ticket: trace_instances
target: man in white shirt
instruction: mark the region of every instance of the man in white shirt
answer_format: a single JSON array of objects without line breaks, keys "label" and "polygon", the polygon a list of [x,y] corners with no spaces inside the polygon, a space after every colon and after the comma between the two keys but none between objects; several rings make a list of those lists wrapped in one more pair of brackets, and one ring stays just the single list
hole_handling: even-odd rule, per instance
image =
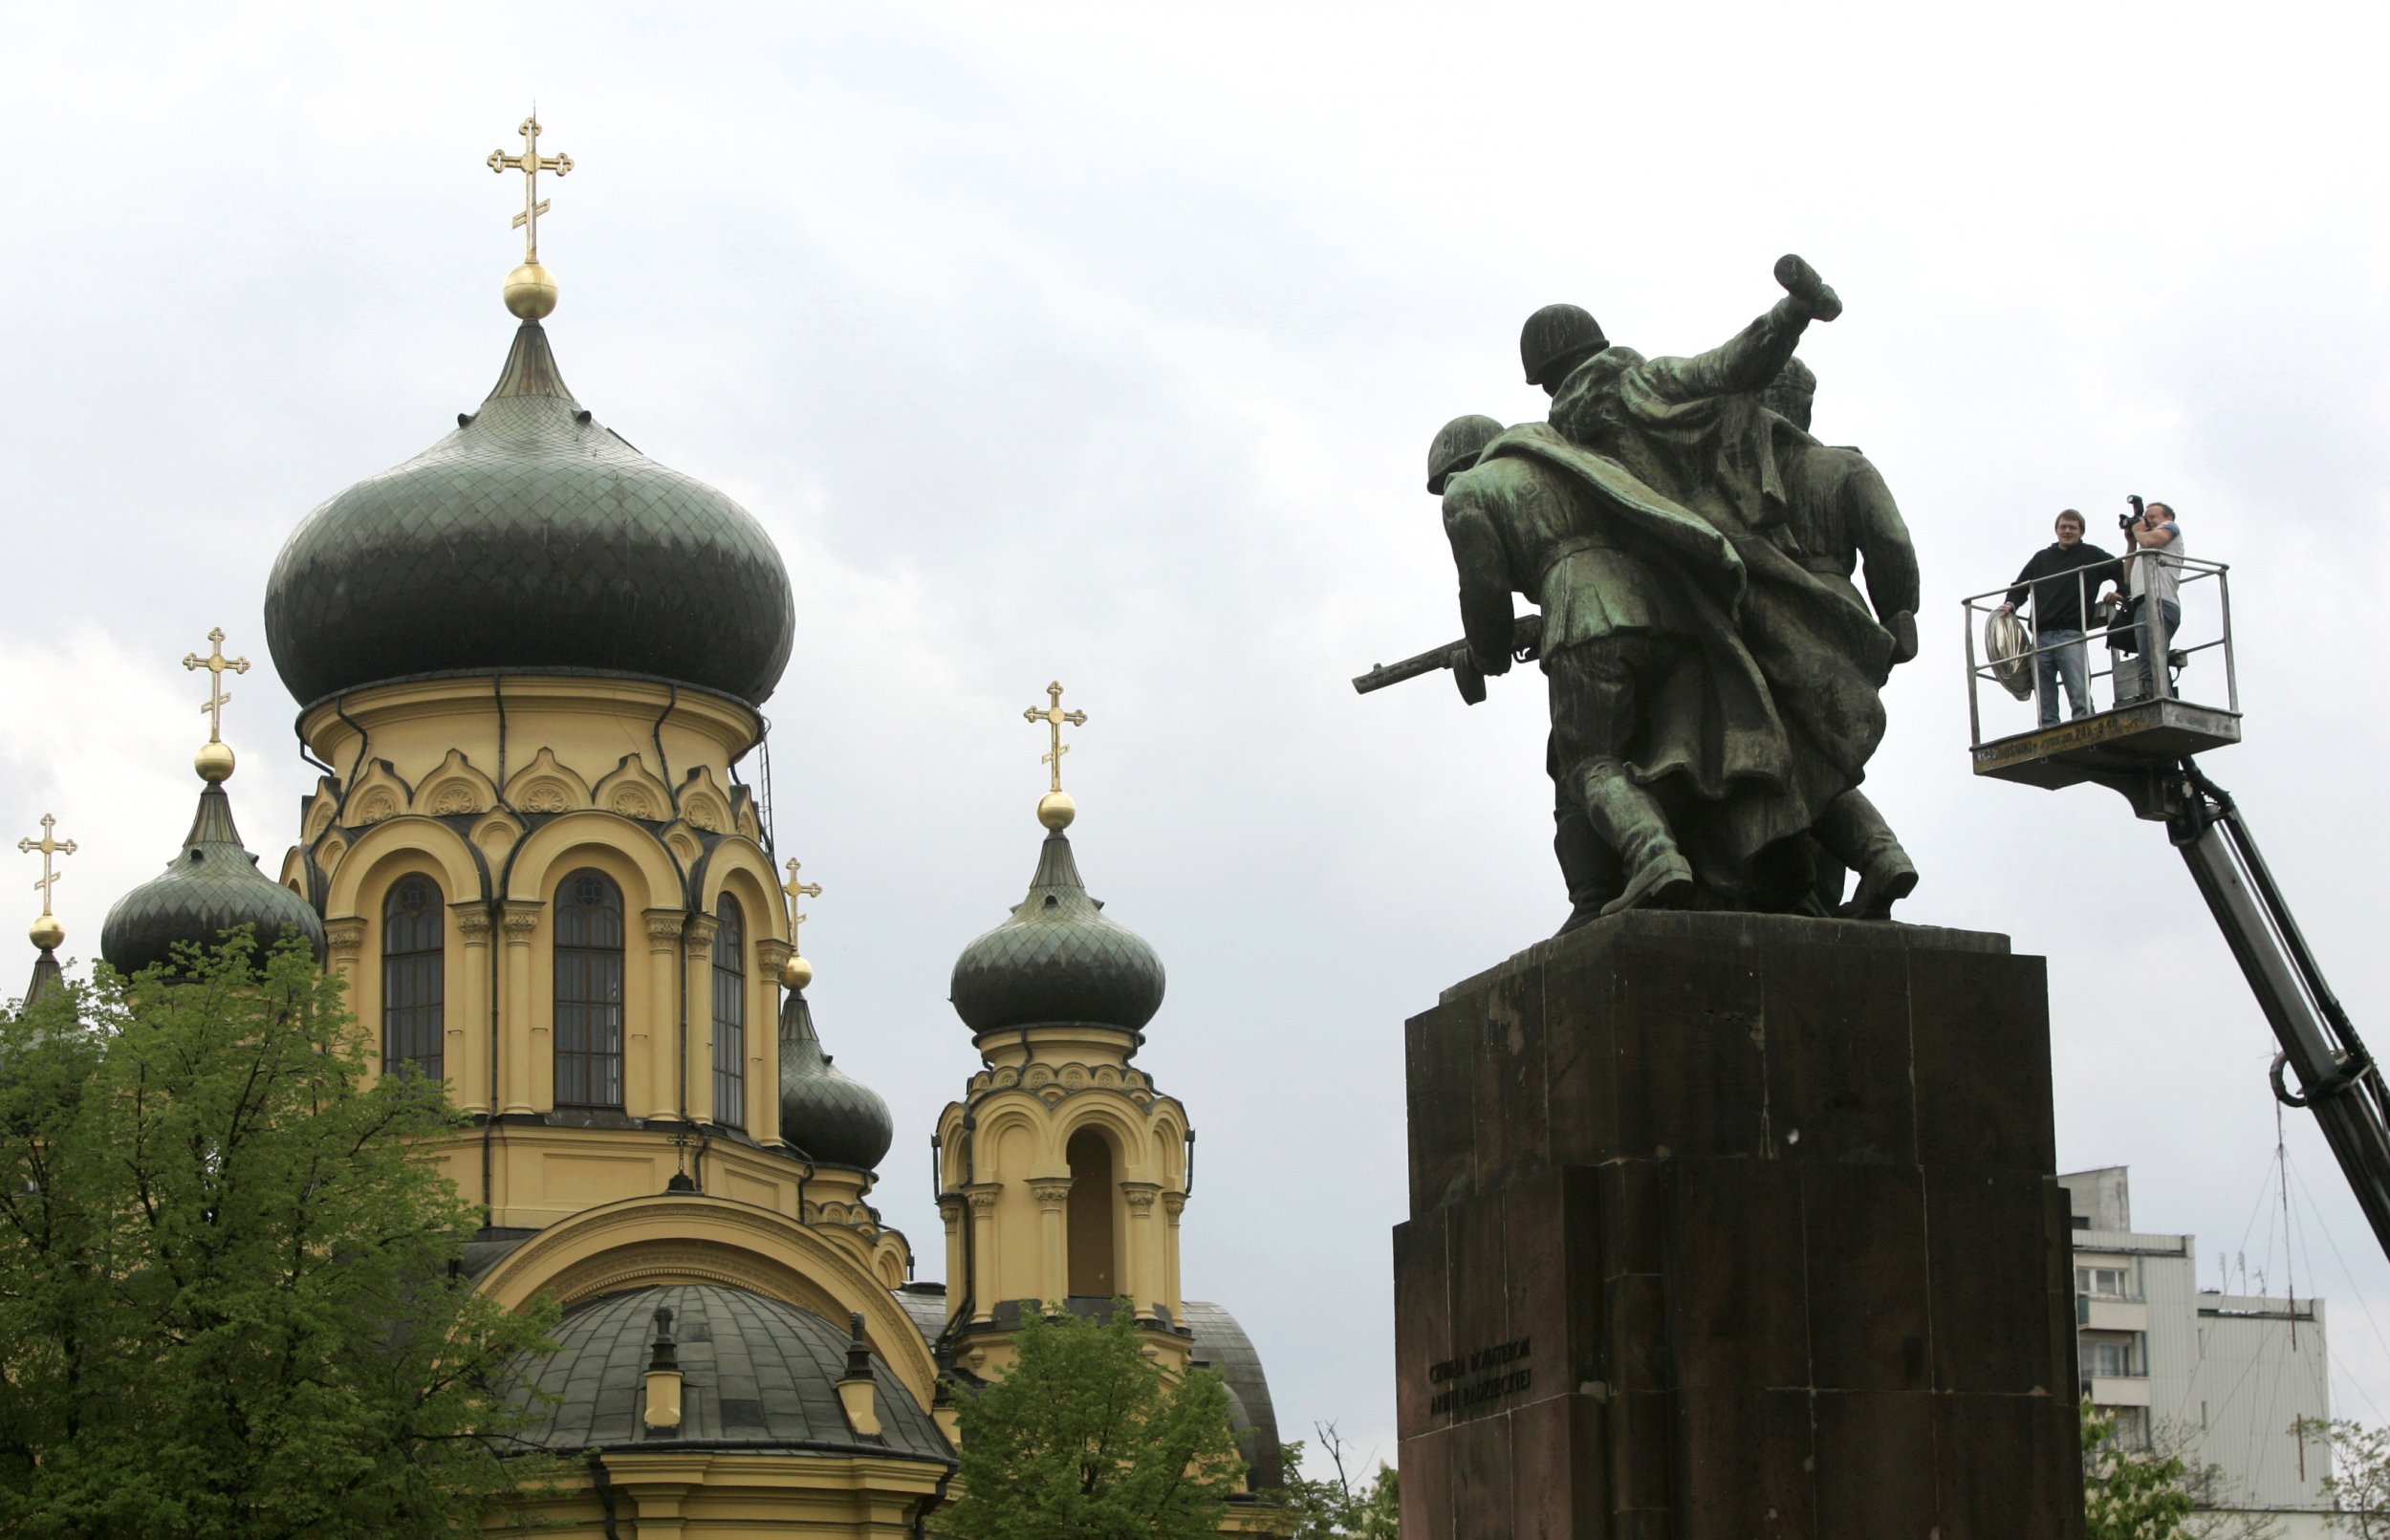
[{"label": "man in white shirt", "polygon": [[[2173,640],[2180,622],[2179,583],[2184,547],[2176,515],[2168,503],[2149,502],[2128,531],[2132,549],[2123,558],[2127,591],[2132,600],[2134,660],[2118,659],[2116,683],[2119,701],[2146,699],[2161,689],[2173,694],[2163,654],[2173,649]],[[2162,620],[2162,635],[2153,636],[2149,617],[2153,606]]]}]

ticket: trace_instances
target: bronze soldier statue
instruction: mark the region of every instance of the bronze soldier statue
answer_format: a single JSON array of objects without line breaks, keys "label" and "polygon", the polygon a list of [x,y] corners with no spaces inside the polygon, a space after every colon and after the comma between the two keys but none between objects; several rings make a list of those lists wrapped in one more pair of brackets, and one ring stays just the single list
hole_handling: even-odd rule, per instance
[{"label": "bronze soldier statue", "polygon": [[[1786,362],[1762,394],[1763,404],[1801,431],[1799,437],[1778,434],[1787,517],[1775,540],[1806,569],[1860,609],[1871,606],[1876,619],[1893,637],[1892,666],[1909,661],[1918,653],[1915,615],[1922,597],[1916,552],[1899,509],[1877,468],[1855,447],[1826,445],[1810,435],[1817,377],[1796,356]],[[1889,828],[1864,793],[1855,788],[1829,805],[1821,823],[1821,841],[1837,861],[1860,871],[1863,883],[1849,911],[1879,919],[1914,886],[1915,877]],[[1852,579],[1863,559],[1866,597]]]},{"label": "bronze soldier statue", "polygon": [[[1353,683],[1362,692],[1449,666],[1471,703],[1514,662],[1540,657],[1552,703],[1547,768],[1555,785],[1555,849],[1572,894],[1571,925],[1623,907],[1695,901],[1730,907],[1818,910],[1817,854],[1858,871],[1861,885],[1842,913],[1882,919],[1917,883],[1916,869],[1858,785],[1885,727],[1879,691],[1891,664],[1914,656],[1918,574],[1904,527],[1880,477],[1858,451],[1821,445],[1805,431],[1804,370],[1786,371],[1807,324],[1839,315],[1840,301],[1797,256],[1776,265],[1787,296],[1721,347],[1694,357],[1652,358],[1610,343],[1592,315],[1574,305],[1551,305],[1530,316],[1520,338],[1525,376],[1553,399],[1549,422],[1500,430],[1490,417],[1455,418],[1430,445],[1428,489],[1440,495],[1460,581],[1465,640],[1364,673]],[[1511,595],[1524,593],[1543,614],[1514,618]],[[1863,558],[1872,611],[1853,580]]]},{"label": "bronze soldier statue", "polygon": [[[1546,770],[1554,785],[1554,853],[1571,902],[1571,913],[1561,927],[1561,934],[1597,917],[1623,889],[1618,856],[1594,831],[1580,798],[1570,792],[1562,775],[1556,735],[1548,733]],[[1488,415],[1468,415],[1451,420],[1436,435],[1429,447],[1426,490],[1441,500],[1451,476],[1475,466],[1485,447],[1503,432],[1501,422]],[[1474,705],[1483,699],[1482,677],[1467,656],[1458,662],[1477,683],[1463,682],[1464,698]]]},{"label": "bronze soldier statue", "polygon": [[[1513,593],[1527,595],[1543,612],[1538,654],[1550,695],[1549,766],[1559,803],[1557,847],[1571,886],[1571,926],[1616,909],[1687,900],[1709,851],[1679,840],[1666,801],[1687,807],[1725,796],[1747,783],[1761,790],[1782,781],[1787,755],[1758,671],[1729,619],[1744,584],[1740,564],[1724,537],[1612,465],[1572,475],[1571,465],[1598,460],[1565,443],[1548,424],[1530,423],[1491,438],[1470,466],[1441,471],[1444,519],[1460,578],[1460,606],[1470,662],[1487,676],[1506,673],[1512,662]],[[1619,891],[1604,898],[1594,862],[1573,863],[1565,839],[1575,813],[1618,858]],[[1439,446],[1462,444],[1487,420],[1457,419],[1437,436]]]},{"label": "bronze soldier statue", "polygon": [[1726,539],[1746,566],[1749,581],[1736,626],[1763,675],[1791,748],[1790,777],[1772,796],[1737,798],[1717,811],[1721,847],[1744,865],[1729,882],[1729,900],[1768,907],[1794,907],[1810,886],[1806,834],[1862,876],[1852,912],[1879,916],[1915,886],[1916,870],[1865,800],[1841,801],[1859,782],[1885,726],[1879,693],[1896,651],[1894,635],[1855,600],[1847,579],[1814,572],[1787,548],[1792,511],[1787,467],[1815,442],[1762,404],[1758,395],[1787,363],[1809,322],[1840,315],[1840,300],[1798,257],[1777,264],[1786,296],[1722,346],[1695,357],[1652,358],[1615,344],[1585,352],[1586,338],[1555,358],[1552,307],[1531,318],[1521,337],[1526,373],[1554,395],[1552,421],[1566,439],[1673,502]]},{"label": "bronze soldier statue", "polygon": [[[1788,360],[1762,393],[1762,404],[1801,431],[1802,440],[1780,434],[1787,515],[1777,540],[1804,568],[1823,578],[1855,604],[1871,605],[1876,618],[1894,638],[1893,665],[1913,660],[1918,650],[1915,618],[1922,595],[1915,549],[1894,498],[1874,465],[1857,447],[1825,445],[1810,437],[1817,377],[1797,356]],[[1865,599],[1853,578],[1864,561]]]}]

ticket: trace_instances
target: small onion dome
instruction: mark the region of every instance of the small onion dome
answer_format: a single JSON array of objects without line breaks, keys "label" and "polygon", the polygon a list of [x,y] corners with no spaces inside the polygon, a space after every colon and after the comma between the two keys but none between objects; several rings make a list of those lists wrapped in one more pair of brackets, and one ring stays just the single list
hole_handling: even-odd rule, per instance
[{"label": "small onion dome", "polygon": [[1067,835],[1058,827],[1048,834],[1027,896],[1004,923],[975,940],[960,954],[951,978],[949,1001],[974,1034],[1047,1023],[1090,1023],[1138,1031],[1153,1017],[1162,1001],[1166,980],[1161,960],[1145,940],[1101,914],[1101,903],[1085,892]]},{"label": "small onion dome", "polygon": [[894,1130],[888,1105],[879,1094],[836,1069],[822,1049],[803,992],[791,990],[783,1007],[779,1027],[780,1136],[816,1162],[874,1171],[891,1145]]},{"label": "small onion dome", "polygon": [[647,676],[709,689],[759,705],[774,689],[792,648],[794,617],[789,576],[763,527],[723,492],[650,460],[582,409],[562,381],[540,324],[523,323],[499,380],[478,412],[417,458],[338,493],[304,519],[284,546],[270,577],[265,613],[270,650],[287,688],[305,705],[374,683],[427,674],[556,670]]},{"label": "small onion dome", "polygon": [[100,949],[105,961],[126,976],[156,964],[169,964],[178,942],[209,946],[219,944],[224,931],[251,924],[261,953],[288,935],[305,937],[319,962],[327,952],[322,923],[311,905],[257,870],[256,857],[244,849],[222,784],[209,784],[203,789],[194,821],[180,853],[161,876],[119,898],[103,922]]},{"label": "small onion dome", "polygon": [[40,949],[21,1003],[23,1007],[30,1008],[52,995],[63,992],[65,986],[62,968],[52,947],[45,945]]}]

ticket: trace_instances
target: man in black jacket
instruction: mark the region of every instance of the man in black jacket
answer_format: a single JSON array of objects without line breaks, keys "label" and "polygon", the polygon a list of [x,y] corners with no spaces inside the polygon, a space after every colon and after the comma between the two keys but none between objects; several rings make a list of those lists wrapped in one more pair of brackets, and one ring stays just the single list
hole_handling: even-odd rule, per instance
[{"label": "man in black jacket", "polygon": [[2104,583],[2121,583],[2123,574],[2116,556],[2083,540],[2085,522],[2080,512],[2069,508],[2056,516],[2054,543],[2033,553],[2007,595],[2002,613],[2011,613],[2031,599],[2040,726],[2051,727],[2058,723],[2058,686],[2063,683],[2073,717],[2080,719],[2092,713],[2085,641],[2086,609]]}]

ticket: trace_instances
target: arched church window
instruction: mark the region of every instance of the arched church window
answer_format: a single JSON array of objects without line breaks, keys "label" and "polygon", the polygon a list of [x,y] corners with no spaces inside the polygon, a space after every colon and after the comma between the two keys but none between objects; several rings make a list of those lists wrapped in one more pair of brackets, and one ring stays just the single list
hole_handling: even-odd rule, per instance
[{"label": "arched church window", "polygon": [[1116,1171],[1111,1142],[1094,1128],[1082,1128],[1071,1136],[1064,1150],[1072,1180],[1067,1204],[1068,1293],[1108,1299],[1120,1291],[1116,1263],[1115,1229]]},{"label": "arched church window", "polygon": [[736,899],[727,894],[719,900],[719,922],[712,947],[712,983],[714,1121],[728,1126],[743,1127],[746,1002],[746,942],[743,912]]},{"label": "arched church window", "polygon": [[567,877],[554,901],[554,1102],[559,1106],[619,1109],[622,1106],[624,964],[623,900],[619,886],[602,873],[586,869]]},{"label": "arched church window", "polygon": [[442,894],[433,879],[417,873],[401,878],[386,895],[382,919],[383,1073],[396,1073],[407,1066],[434,1080],[444,1075],[444,1028],[445,963]]}]

